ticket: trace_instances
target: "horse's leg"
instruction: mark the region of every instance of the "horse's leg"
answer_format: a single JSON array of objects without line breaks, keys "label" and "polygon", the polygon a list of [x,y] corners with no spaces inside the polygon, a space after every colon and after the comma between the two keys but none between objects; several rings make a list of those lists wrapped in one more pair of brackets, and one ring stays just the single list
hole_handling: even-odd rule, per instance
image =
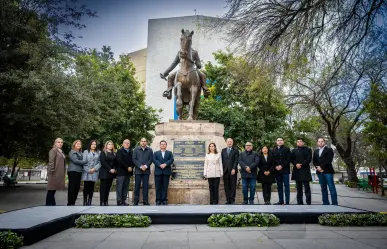
[{"label": "horse's leg", "polygon": [[197,84],[193,84],[191,87],[191,96],[189,104],[189,115],[188,120],[194,120],[194,111],[196,99],[196,95],[197,97],[199,86],[198,88]]},{"label": "horse's leg", "polygon": [[199,111],[200,101],[200,89],[196,97],[195,101],[194,112],[193,119],[196,120],[197,120]]},{"label": "horse's leg", "polygon": [[181,120],[182,118],[183,103],[182,98],[182,86],[180,82],[177,82],[175,86],[176,90],[176,111],[178,114],[178,119]]}]

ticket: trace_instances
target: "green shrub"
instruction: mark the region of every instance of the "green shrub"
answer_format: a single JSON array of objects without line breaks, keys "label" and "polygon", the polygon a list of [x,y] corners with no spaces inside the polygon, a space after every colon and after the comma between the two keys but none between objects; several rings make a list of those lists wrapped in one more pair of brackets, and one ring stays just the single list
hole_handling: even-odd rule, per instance
[{"label": "green shrub", "polygon": [[387,226],[387,216],[386,214],[376,213],[369,213],[365,214],[329,214],[321,215],[318,219],[320,225],[331,226]]},{"label": "green shrub", "polygon": [[235,214],[237,215],[229,214],[213,214],[208,218],[208,222],[209,226],[214,227],[235,227],[258,226],[279,226],[280,222],[279,218],[272,214],[250,213]]},{"label": "green shrub", "polygon": [[23,246],[23,236],[20,236],[13,232],[9,231],[5,232],[0,232],[0,249],[15,249],[20,247]]},{"label": "green shrub", "polygon": [[75,224],[76,228],[105,228],[126,227],[148,227],[151,223],[151,219],[147,216],[128,214],[90,214],[86,215],[83,215],[76,219]]},{"label": "green shrub", "polygon": [[355,188],[357,185],[358,184],[352,181],[344,181],[344,183],[347,187],[351,188]]}]

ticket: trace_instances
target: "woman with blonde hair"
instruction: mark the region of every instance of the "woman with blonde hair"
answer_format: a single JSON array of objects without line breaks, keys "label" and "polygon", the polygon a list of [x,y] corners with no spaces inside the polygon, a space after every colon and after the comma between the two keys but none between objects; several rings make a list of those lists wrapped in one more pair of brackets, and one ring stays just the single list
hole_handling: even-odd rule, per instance
[{"label": "woman with blonde hair", "polygon": [[100,159],[101,167],[99,171],[100,187],[100,205],[103,206],[108,206],[108,201],[110,189],[114,178],[115,178],[116,160],[116,155],[114,145],[114,143],[110,140],[105,143],[104,151],[100,154]]},{"label": "woman with blonde hair", "polygon": [[72,145],[72,149],[69,154],[69,157],[70,161],[68,169],[68,180],[69,178],[68,187],[68,206],[74,206],[77,199],[78,194],[80,187],[82,174],[83,170],[83,166],[87,163],[87,158],[83,158],[82,148],[82,144],[80,140],[75,140]]},{"label": "woman with blonde hair", "polygon": [[208,179],[210,195],[210,204],[213,205],[217,205],[219,202],[219,189],[220,179],[223,175],[223,167],[222,162],[221,153],[218,153],[215,143],[210,143],[208,147],[208,152],[205,157],[204,170],[204,177]]},{"label": "woman with blonde hair", "polygon": [[62,150],[63,142],[62,138],[55,138],[54,144],[52,148],[49,152],[49,161],[47,171],[48,182],[47,186],[46,205],[49,206],[56,206],[55,196],[56,190],[64,189],[65,185],[65,156]]}]

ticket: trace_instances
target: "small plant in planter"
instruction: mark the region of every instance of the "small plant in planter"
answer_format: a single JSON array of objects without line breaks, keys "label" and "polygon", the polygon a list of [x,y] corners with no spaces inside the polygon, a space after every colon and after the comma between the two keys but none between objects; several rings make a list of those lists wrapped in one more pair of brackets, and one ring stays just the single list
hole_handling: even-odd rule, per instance
[{"label": "small plant in planter", "polygon": [[151,220],[149,216],[138,215],[128,214],[89,214],[87,215],[81,215],[75,222],[75,226],[78,228],[102,228],[129,227],[147,227],[151,224]]},{"label": "small plant in planter", "polygon": [[378,213],[369,213],[365,214],[329,214],[321,215],[318,219],[320,225],[329,226],[387,226],[387,216],[386,214]]},{"label": "small plant in planter", "polygon": [[5,231],[7,232],[0,232],[0,249],[15,249],[20,247],[23,246],[23,236],[20,236],[15,233],[10,231]]},{"label": "small plant in planter", "polygon": [[248,213],[235,214],[237,215],[229,214],[213,214],[208,218],[208,222],[209,226],[214,227],[235,227],[258,226],[279,226],[280,222],[279,218],[272,214]]}]

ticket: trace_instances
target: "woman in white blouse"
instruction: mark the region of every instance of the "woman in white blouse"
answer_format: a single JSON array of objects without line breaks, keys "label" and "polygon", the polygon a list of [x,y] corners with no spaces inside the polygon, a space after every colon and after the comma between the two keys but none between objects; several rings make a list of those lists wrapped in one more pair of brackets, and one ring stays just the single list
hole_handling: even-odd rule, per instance
[{"label": "woman in white blouse", "polygon": [[210,194],[210,205],[214,205],[218,204],[219,200],[219,189],[220,179],[223,175],[223,168],[222,164],[221,153],[218,153],[215,143],[210,143],[208,149],[208,154],[206,154],[204,166],[204,177],[208,179]]}]

